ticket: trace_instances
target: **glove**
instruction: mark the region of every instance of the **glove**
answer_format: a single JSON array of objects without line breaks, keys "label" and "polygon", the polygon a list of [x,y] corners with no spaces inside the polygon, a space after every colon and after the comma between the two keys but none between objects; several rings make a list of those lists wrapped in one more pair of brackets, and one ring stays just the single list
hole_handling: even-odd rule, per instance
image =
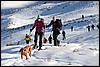
[{"label": "glove", "polygon": [[32,29],[30,29],[30,32],[32,32]]},{"label": "glove", "polygon": [[46,29],[48,27],[46,24]]}]

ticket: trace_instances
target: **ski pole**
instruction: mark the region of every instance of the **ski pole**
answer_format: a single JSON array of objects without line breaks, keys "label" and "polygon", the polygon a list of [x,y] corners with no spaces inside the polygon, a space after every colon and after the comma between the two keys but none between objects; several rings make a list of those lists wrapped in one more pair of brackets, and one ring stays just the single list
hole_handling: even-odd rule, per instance
[{"label": "ski pole", "polygon": [[32,32],[30,29],[29,34],[31,37],[31,32]]},{"label": "ski pole", "polygon": [[29,37],[31,35],[31,31],[29,31]]}]

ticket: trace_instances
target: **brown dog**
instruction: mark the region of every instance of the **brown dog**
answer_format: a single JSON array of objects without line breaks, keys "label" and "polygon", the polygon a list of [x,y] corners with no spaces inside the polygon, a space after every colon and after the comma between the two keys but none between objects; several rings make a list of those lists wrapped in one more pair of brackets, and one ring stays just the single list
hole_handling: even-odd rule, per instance
[{"label": "brown dog", "polygon": [[26,61],[28,58],[27,54],[29,53],[30,58],[31,57],[32,47],[31,46],[33,45],[27,45],[29,46],[25,46],[24,48],[21,48],[19,52],[21,52],[21,59],[23,59],[23,55],[26,56]]}]

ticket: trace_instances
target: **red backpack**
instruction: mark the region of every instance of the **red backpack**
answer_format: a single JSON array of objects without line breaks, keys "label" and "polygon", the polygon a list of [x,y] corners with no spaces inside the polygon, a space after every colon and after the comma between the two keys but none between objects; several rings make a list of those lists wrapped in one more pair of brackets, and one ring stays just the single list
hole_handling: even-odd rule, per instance
[{"label": "red backpack", "polygon": [[47,43],[48,40],[45,38],[43,40],[44,43]]}]

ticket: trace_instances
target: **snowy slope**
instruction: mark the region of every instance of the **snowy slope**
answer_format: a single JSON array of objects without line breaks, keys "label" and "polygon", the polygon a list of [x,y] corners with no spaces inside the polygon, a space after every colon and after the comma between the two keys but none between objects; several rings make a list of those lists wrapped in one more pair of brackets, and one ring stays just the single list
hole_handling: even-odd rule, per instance
[{"label": "snowy slope", "polygon": [[[1,65],[6,66],[77,66],[75,65],[80,66],[98,66],[99,64],[99,55],[98,57],[99,53],[99,49],[98,46],[95,46],[96,44],[95,45],[89,44],[90,45],[86,44],[83,45],[77,44],[73,43],[75,44],[66,44],[66,46],[62,47],[57,47],[51,46],[53,47],[45,46],[41,47],[46,49],[45,50],[41,50],[41,51],[34,50],[32,53],[32,57],[28,57],[30,58],[27,60],[25,60],[25,56],[23,60],[20,59],[20,53],[18,52],[19,50],[19,48],[23,47],[22,45],[14,46],[3,47],[2,48],[1,53],[2,51],[1,55],[2,59],[1,57]],[[87,45],[89,46],[86,46]]]},{"label": "snowy slope", "polygon": [[[77,24],[77,18],[81,18],[82,13],[83,14],[86,16],[93,14],[92,15],[98,14],[97,15],[98,15],[99,11],[98,1],[87,1],[89,2],[85,1],[84,2],[76,1],[70,1],[60,2],[56,2],[56,4],[51,2],[50,3],[48,2],[44,4],[44,0],[43,2],[38,2],[39,4],[34,6],[31,6],[27,8],[24,8],[20,9],[16,12],[12,14],[5,16],[6,15],[0,17],[4,20],[0,20],[2,21],[2,25],[3,25],[1,28],[1,30],[5,30],[3,29],[7,30],[0,33],[2,33],[6,32],[9,33],[8,29],[11,28],[16,28],[26,26],[26,29],[28,29],[29,27],[27,28],[27,25],[33,24],[34,20],[36,19],[37,15],[40,15],[38,14],[42,15],[43,18],[45,18],[45,23],[46,23],[48,24],[52,18],[53,15],[49,12],[51,12],[55,15],[57,15],[57,18],[61,18],[63,23],[65,24],[69,23],[66,21],[75,19]],[[60,12],[62,12],[65,14],[60,14],[62,13],[58,14],[59,13],[53,11],[56,11],[59,7],[62,11],[57,10]],[[98,16],[97,16],[97,20],[96,17],[94,17],[96,20],[98,23]],[[85,21],[89,21],[87,23],[88,25],[90,21],[88,19]],[[9,34],[8,33],[6,37],[11,35]],[[74,9],[73,11],[71,7],[75,8]],[[66,10],[69,10],[67,9],[71,10],[69,12],[67,11]],[[82,21],[80,20],[82,19],[78,20],[78,22]],[[21,38],[21,40],[23,36],[21,35],[18,36],[22,36]],[[50,15],[45,15],[45,14],[49,14]],[[2,34],[3,37],[5,34]],[[87,6],[85,5],[83,4],[87,4]],[[42,3],[43,3],[42,6],[41,3]],[[64,9],[61,8],[65,7],[64,8]],[[91,20],[94,21],[94,20],[95,19]],[[30,26],[31,29],[32,26]],[[77,7],[80,6],[79,8]],[[66,11],[67,12],[63,12],[65,11]],[[81,2],[81,6],[80,4]],[[17,39],[19,39],[18,37]],[[66,5],[67,4],[69,5]],[[48,10],[49,9],[51,10]]]},{"label": "snowy slope", "polygon": [[25,7],[26,6],[32,3],[35,3],[35,1],[1,1],[1,9],[2,9],[15,8]]},{"label": "snowy slope", "polygon": [[[2,1],[1,8],[2,6],[1,15],[1,65],[4,66],[98,66],[99,64],[99,31],[95,26],[95,30],[91,30],[89,33],[86,28],[86,27],[93,24],[96,26],[99,22],[99,2],[97,1],[31,1],[26,2],[22,1],[22,3],[16,2],[20,4],[19,5],[15,5],[12,7],[13,4],[15,3],[11,2],[13,1],[9,2]],[[27,60],[25,60],[25,57],[22,61],[20,58],[20,54],[19,52],[20,48],[26,46],[24,38],[26,34],[29,34],[29,29],[32,28],[34,21],[37,17],[37,15],[41,15],[42,18],[44,18],[46,24],[50,24],[49,23],[52,18],[52,16],[57,16],[57,18],[61,18],[63,25],[63,29],[61,30],[65,30],[66,34],[66,39],[64,40],[62,40],[62,34],[59,35],[58,38],[61,42],[61,45],[63,46],[53,46],[53,42],[52,44],[47,43],[45,44],[43,43],[44,46],[42,47],[44,50],[37,51],[36,49],[32,51],[32,57],[28,57],[30,58]],[[52,27],[48,28],[46,28],[45,36],[44,37],[48,38],[50,34],[52,35],[51,29]],[[35,30],[33,30],[31,34],[33,40],[29,43],[32,44],[34,43],[34,34]],[[70,31],[70,27],[73,26],[74,26],[74,31],[72,32]],[[81,17],[81,15],[85,15],[84,21]],[[8,44],[14,44],[10,46],[5,46]],[[20,45],[17,45],[18,41],[20,42]],[[10,6],[9,4],[9,3],[11,4]],[[6,2],[6,6],[5,4]],[[9,6],[7,6],[8,4]]]}]

